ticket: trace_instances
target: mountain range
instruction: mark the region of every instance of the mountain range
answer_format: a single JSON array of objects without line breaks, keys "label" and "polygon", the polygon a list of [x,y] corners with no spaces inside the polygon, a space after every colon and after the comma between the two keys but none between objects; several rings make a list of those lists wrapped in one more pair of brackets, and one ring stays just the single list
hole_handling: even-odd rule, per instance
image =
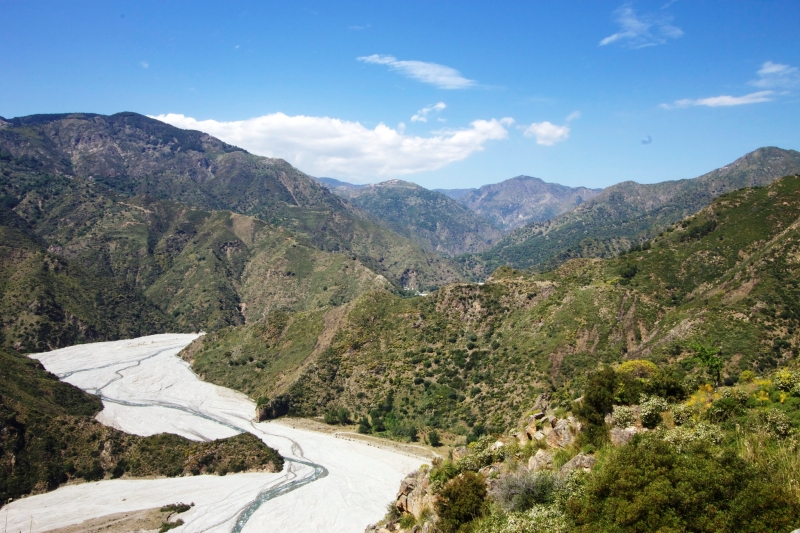
[{"label": "mountain range", "polygon": [[[431,191],[400,179],[361,187],[329,178],[313,179],[280,159],[259,157],[200,132],[181,130],[135,113],[42,115],[0,120],[0,496],[9,497],[51,489],[66,481],[130,475],[181,475],[197,454],[207,457],[208,470],[227,472],[240,454],[277,466],[281,458],[252,439],[233,438],[207,446],[168,436],[136,438],[100,425],[93,419],[99,400],[63,383],[21,354],[81,343],[172,331],[208,331],[180,353],[202,379],[241,391],[256,399],[258,418],[287,414],[358,422],[359,432],[412,441],[422,433],[452,445],[477,440],[484,434],[506,434],[543,398],[560,418],[575,409],[578,397],[591,404],[596,370],[626,362],[658,366],[667,385],[691,394],[707,373],[696,346],[707,346],[718,362],[716,382],[734,383],[748,372],[764,377],[795,361],[800,349],[800,152],[764,147],[700,178],[646,185],[627,181],[601,190],[564,187],[523,176],[473,190]],[[795,416],[799,402],[773,391],[771,403]],[[98,458],[97,439],[113,443],[115,454]]]}]

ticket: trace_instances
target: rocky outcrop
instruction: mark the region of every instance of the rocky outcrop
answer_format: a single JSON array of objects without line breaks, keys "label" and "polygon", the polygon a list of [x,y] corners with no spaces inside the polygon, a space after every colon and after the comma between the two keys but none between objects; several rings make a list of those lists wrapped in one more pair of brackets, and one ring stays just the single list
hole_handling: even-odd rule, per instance
[{"label": "rocky outcrop", "polygon": [[553,458],[552,454],[542,449],[539,449],[534,456],[530,457],[528,464],[528,470],[533,471],[550,470],[553,466]]},{"label": "rocky outcrop", "polygon": [[575,470],[582,470],[586,472],[590,471],[596,463],[596,458],[593,456],[580,453],[563,465],[559,470],[559,474],[563,476],[566,475]]},{"label": "rocky outcrop", "polygon": [[534,414],[529,417],[525,428],[521,431],[516,432],[514,435],[518,438],[520,445],[524,445],[531,441],[544,442],[550,447],[557,448],[565,448],[574,444],[577,433],[581,430],[581,423],[571,416],[564,419],[559,419],[552,415],[546,415],[540,412]]},{"label": "rocky outcrop", "polygon": [[436,497],[428,490],[430,485],[430,477],[427,470],[422,470],[413,473],[406,477],[402,482],[396,498],[395,506],[401,514],[405,513],[412,514],[417,520],[425,513],[432,517],[434,512]]},{"label": "rocky outcrop", "polygon": [[256,408],[256,422],[274,419],[288,414],[290,406],[290,397],[287,395],[281,395],[262,403],[260,401]]},{"label": "rocky outcrop", "polygon": [[611,443],[615,446],[621,446],[630,443],[634,436],[638,433],[644,431],[644,430],[635,426],[631,426],[626,428],[613,427],[609,432]]}]

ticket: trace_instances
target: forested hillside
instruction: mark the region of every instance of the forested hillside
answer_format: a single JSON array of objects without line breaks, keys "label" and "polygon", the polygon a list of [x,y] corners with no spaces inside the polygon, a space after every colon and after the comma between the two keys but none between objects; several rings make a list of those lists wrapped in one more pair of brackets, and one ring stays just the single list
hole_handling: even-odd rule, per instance
[{"label": "forested hillside", "polygon": [[419,243],[429,250],[448,256],[454,256],[470,252],[479,252],[487,249],[502,236],[501,230],[486,219],[458,202],[442,194],[402,180],[391,180],[359,187],[331,186],[331,190],[339,196],[347,199],[354,205],[368,213],[388,228]]},{"label": "forested hillside", "polygon": [[[444,429],[456,436],[487,426],[498,431],[513,424],[541,392],[551,393],[555,405],[569,410],[572,400],[580,395],[586,374],[603,364],[645,358],[668,368],[680,380],[690,379],[699,369],[691,347],[695,342],[718,348],[724,364],[719,379],[735,379],[743,369],[763,373],[793,359],[800,345],[796,288],[800,282],[795,255],[800,242],[800,177],[787,177],[763,188],[752,188],[725,194],[700,213],[676,223],[651,240],[616,259],[576,259],[540,276],[500,268],[485,285],[457,284],[445,287],[427,297],[404,299],[382,290],[356,299],[337,320],[301,316],[275,315],[245,328],[219,330],[191,349],[195,369],[207,379],[270,400],[281,395],[293,414],[316,415],[343,407],[356,415],[380,419],[377,431],[408,432],[411,427]],[[284,378],[300,362],[305,368],[293,384]],[[318,326],[294,328],[305,319]]]},{"label": "forested hillside", "polygon": [[658,234],[671,224],[697,212],[719,195],[742,188],[768,184],[780,177],[800,172],[800,152],[771,147],[759,149],[726,166],[694,179],[647,184],[624,182],[607,188],[591,201],[583,203],[571,211],[548,221],[532,224],[514,231],[491,249],[481,254],[461,258],[465,271],[478,279],[488,275],[500,266],[507,265],[517,268],[533,268],[539,271],[550,269],[572,258],[581,257],[611,257]]}]

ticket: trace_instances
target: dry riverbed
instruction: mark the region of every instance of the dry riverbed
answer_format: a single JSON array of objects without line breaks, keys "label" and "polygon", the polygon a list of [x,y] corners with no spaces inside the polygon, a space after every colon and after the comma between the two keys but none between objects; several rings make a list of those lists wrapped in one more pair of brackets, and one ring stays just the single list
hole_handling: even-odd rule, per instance
[{"label": "dry riverbed", "polygon": [[210,475],[164,479],[122,479],[70,485],[52,492],[20,499],[4,507],[9,532],[28,531],[42,532],[85,524],[85,531],[95,531],[95,518],[106,522],[108,532],[131,531],[114,515],[135,513],[177,502],[196,503],[191,509],[179,516],[186,523],[174,533],[219,532],[358,532],[382,515],[404,476],[432,456],[423,447],[387,442],[365,442],[362,436],[325,431],[313,421],[284,420],[278,423],[253,423],[254,405],[249,398],[235,391],[200,381],[177,353],[198,335],[165,334],[123,341],[87,344],[35,355],[47,369],[73,384],[103,397],[104,409],[97,417],[101,422],[141,436],[170,431],[198,441],[222,438],[248,430],[281,453],[287,460],[283,472],[230,474],[224,477]]}]

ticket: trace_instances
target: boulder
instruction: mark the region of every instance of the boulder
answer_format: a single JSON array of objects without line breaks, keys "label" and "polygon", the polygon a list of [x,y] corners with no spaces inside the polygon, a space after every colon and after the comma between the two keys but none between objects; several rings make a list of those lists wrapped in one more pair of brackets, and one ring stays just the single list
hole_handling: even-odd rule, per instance
[{"label": "boulder", "polygon": [[503,442],[498,440],[488,449],[491,451],[495,451],[501,448],[506,445]]},{"label": "boulder", "polygon": [[462,446],[454,449],[453,448],[452,455],[452,459],[453,461],[457,461],[461,459],[467,455],[468,453],[468,449],[466,446]]},{"label": "boulder", "polygon": [[550,470],[553,466],[553,459],[552,455],[544,450],[539,449],[534,456],[531,457],[528,462],[528,469],[531,471]]},{"label": "boulder", "polygon": [[541,431],[536,431],[533,435],[533,437],[535,440],[540,442],[541,441],[545,439],[546,439],[546,435]]},{"label": "boulder", "polygon": [[547,444],[551,447],[564,448],[572,445],[575,441],[575,437],[573,427],[567,419],[561,419],[556,422],[550,433],[547,434]]},{"label": "boulder", "polygon": [[560,475],[565,475],[574,470],[581,469],[587,472],[591,470],[596,462],[596,458],[593,456],[580,453],[563,465],[559,471]]},{"label": "boulder", "polygon": [[549,400],[550,396],[549,393],[541,393],[537,398],[531,410],[544,412],[548,409],[549,405]]},{"label": "boulder", "polygon": [[614,427],[609,431],[610,439],[614,446],[621,446],[630,443],[636,433],[641,432],[636,426],[631,426],[625,429]]}]

